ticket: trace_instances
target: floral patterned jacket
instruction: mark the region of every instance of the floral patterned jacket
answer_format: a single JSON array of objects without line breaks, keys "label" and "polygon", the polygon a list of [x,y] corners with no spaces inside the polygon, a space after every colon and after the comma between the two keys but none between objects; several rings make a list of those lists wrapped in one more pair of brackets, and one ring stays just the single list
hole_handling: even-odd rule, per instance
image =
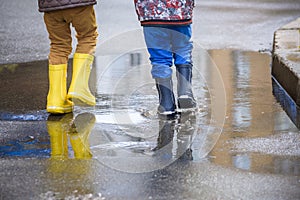
[{"label": "floral patterned jacket", "polygon": [[134,0],[136,10],[139,20],[143,26],[148,25],[184,25],[192,23],[192,16],[194,5],[194,0]]}]

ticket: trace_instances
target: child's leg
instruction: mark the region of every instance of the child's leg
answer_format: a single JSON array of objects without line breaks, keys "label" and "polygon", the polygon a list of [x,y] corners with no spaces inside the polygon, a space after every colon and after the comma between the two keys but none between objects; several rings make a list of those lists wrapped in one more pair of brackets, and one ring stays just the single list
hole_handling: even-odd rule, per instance
[{"label": "child's leg", "polygon": [[192,54],[193,44],[191,40],[192,33],[192,29],[190,24],[185,26],[173,26],[170,28],[172,31],[172,51],[174,54],[174,60],[175,66],[179,65],[188,64],[192,64]]},{"label": "child's leg", "polygon": [[156,82],[156,86],[158,91],[159,97],[159,102],[158,113],[160,117],[165,117],[174,116],[176,107],[175,100],[173,92],[172,75],[172,70],[171,68],[172,64],[173,54],[171,50],[170,35],[169,30],[164,28],[156,27],[144,27],[144,36],[148,51],[150,55],[150,59],[152,66],[151,73]]},{"label": "child's leg", "polygon": [[54,65],[63,64],[67,64],[68,60],[68,56],[69,56],[72,50],[72,40],[70,27],[70,23],[65,20],[64,14],[64,10],[59,11],[47,12],[44,15],[44,19],[47,30],[48,31],[49,37],[51,43],[50,47],[49,60],[49,64]]},{"label": "child's leg", "polygon": [[76,51],[73,58],[73,68],[72,81],[68,93],[68,99],[73,100],[78,100],[82,103],[92,106],[96,104],[95,98],[90,91],[89,86],[89,79],[92,66],[94,58],[93,55],[95,52],[98,34],[95,14],[93,6],[87,6],[85,7],[78,7],[71,10],[66,10],[70,12],[72,26],[75,28],[77,35],[76,35],[78,42],[77,46]]},{"label": "child's leg", "polygon": [[144,36],[148,51],[150,55],[150,59],[152,67],[151,74],[154,79],[159,78],[170,78],[172,75],[172,70],[171,68],[173,60],[173,55],[171,47],[170,33],[168,29],[159,27],[145,27],[143,28],[144,34]]},{"label": "child's leg", "polygon": [[177,26],[173,27],[172,38],[172,47],[174,54],[174,60],[176,68],[177,82],[178,104],[179,109],[187,109],[196,108],[196,102],[193,96],[192,87],[192,67],[193,69],[192,60],[192,49],[193,47],[191,39],[192,32],[191,25],[186,26]]},{"label": "child's leg", "polygon": [[97,26],[95,14],[93,6],[84,6],[86,7],[82,7],[74,8],[72,20],[72,26],[75,28],[76,32],[76,37],[78,41],[77,47],[76,49],[76,53],[87,54],[93,55],[95,52],[98,34],[97,30]]},{"label": "child's leg", "polygon": [[72,112],[73,108],[73,104],[66,99],[67,89],[66,90],[67,85],[66,83],[67,67],[68,57],[72,50],[71,41],[72,41],[70,28],[70,24],[64,20],[64,10],[60,11],[55,11],[44,14],[44,18],[47,29],[49,34],[49,38],[51,42],[50,52],[49,57],[49,89],[47,97],[47,112],[56,114],[61,113],[67,113]]}]

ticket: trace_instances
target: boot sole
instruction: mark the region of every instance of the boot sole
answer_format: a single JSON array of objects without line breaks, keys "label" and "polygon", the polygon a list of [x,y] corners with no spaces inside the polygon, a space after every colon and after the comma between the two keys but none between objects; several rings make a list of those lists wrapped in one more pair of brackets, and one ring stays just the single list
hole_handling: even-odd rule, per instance
[{"label": "boot sole", "polygon": [[62,114],[71,113],[73,111],[73,107],[67,108],[60,107],[56,106],[47,106],[47,112],[54,114]]},{"label": "boot sole", "polygon": [[91,100],[87,97],[83,95],[72,92],[68,94],[67,97],[68,99],[76,104],[80,105],[84,105],[95,106],[96,104],[96,102],[92,100]]}]

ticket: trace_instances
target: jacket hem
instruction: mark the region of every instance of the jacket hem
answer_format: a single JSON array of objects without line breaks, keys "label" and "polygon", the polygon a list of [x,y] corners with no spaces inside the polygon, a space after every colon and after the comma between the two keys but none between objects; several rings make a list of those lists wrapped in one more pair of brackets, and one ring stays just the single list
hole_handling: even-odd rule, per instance
[{"label": "jacket hem", "polygon": [[187,25],[192,24],[192,19],[187,19],[189,20],[156,20],[142,21],[140,22],[142,26],[164,26],[181,25]]},{"label": "jacket hem", "polygon": [[59,6],[53,7],[49,7],[39,8],[39,12],[47,12],[51,11],[62,10],[72,8],[85,6],[94,5],[98,3],[96,2],[89,2],[85,3],[82,3],[74,4]]}]

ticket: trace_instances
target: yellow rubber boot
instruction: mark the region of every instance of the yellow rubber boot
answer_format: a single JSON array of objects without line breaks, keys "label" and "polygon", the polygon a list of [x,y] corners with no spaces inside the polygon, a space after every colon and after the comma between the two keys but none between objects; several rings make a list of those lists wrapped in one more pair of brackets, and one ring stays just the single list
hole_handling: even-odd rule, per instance
[{"label": "yellow rubber boot", "polygon": [[63,116],[56,116],[50,115],[48,118],[46,123],[49,136],[50,136],[51,152],[51,158],[56,159],[67,159],[68,157],[68,142],[67,133],[69,129],[70,131],[71,123],[73,118],[73,114],[71,113]]},{"label": "yellow rubber boot", "polygon": [[77,100],[87,105],[94,106],[96,103],[95,97],[91,94],[89,87],[89,79],[91,70],[91,66],[93,62],[94,58],[92,55],[88,54],[75,53],[73,59],[73,71],[71,84],[68,93],[67,98],[72,101],[77,103]]},{"label": "yellow rubber boot", "polygon": [[60,65],[49,65],[49,90],[47,98],[47,110],[49,113],[58,114],[70,113],[73,109],[73,103],[67,99],[67,94],[66,90],[67,84],[66,85],[67,68],[67,64],[62,64]]},{"label": "yellow rubber boot", "polygon": [[75,158],[82,159],[87,159],[92,157],[92,154],[90,149],[89,138],[90,133],[95,123],[95,117],[93,114],[89,113],[82,113],[84,114],[79,114],[75,119],[73,125],[73,130],[70,137],[70,141],[73,149]]}]

